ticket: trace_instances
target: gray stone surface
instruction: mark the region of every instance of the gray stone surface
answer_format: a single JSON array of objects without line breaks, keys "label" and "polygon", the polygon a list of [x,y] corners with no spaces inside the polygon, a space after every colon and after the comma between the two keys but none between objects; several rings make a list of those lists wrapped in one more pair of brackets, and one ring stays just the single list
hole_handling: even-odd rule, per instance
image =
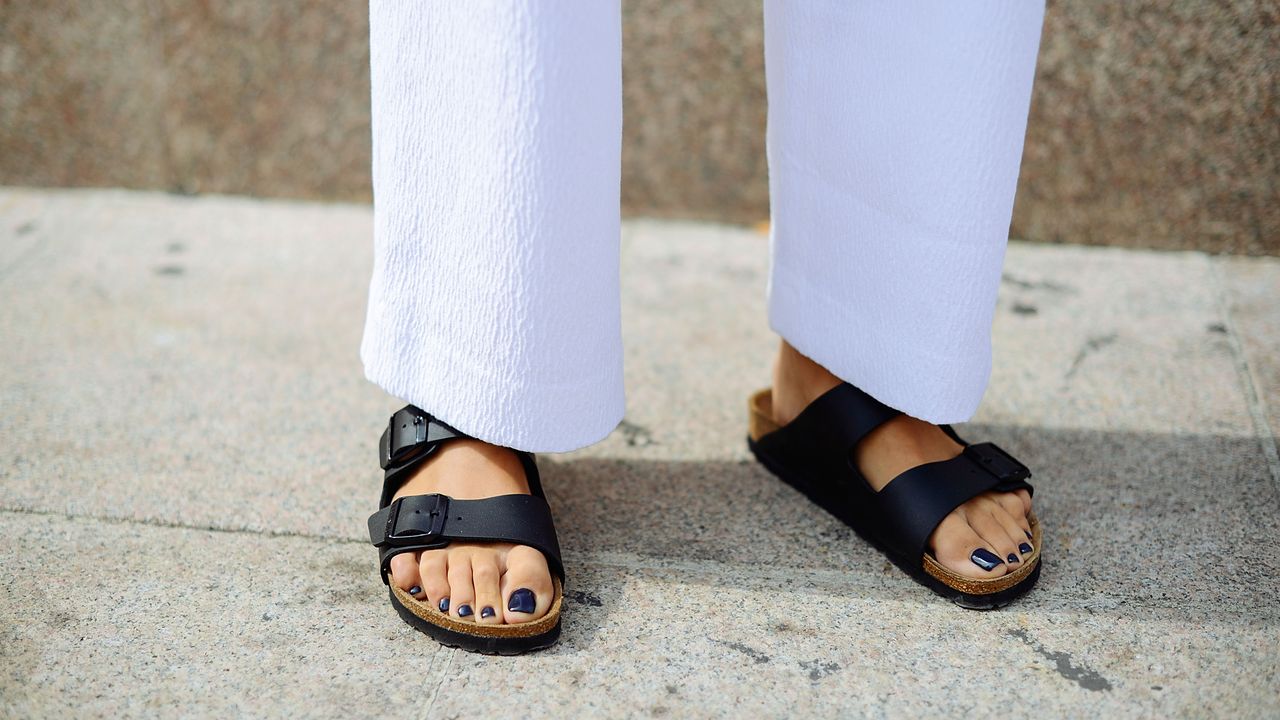
[{"label": "gray stone surface", "polygon": [[744,446],[745,395],[766,383],[774,339],[764,321],[765,237],[733,226],[641,220],[623,227],[624,312],[629,412],[608,440],[580,452],[544,458],[547,481],[572,575],[564,641],[548,652],[520,659],[484,658],[437,647],[402,625],[387,605],[362,536],[379,478],[371,456],[380,423],[397,402],[362,380],[357,352],[369,263],[369,208],[121,192],[3,189],[0,193],[0,552],[0,716],[49,716],[63,709],[91,716],[193,715],[503,717],[546,715],[761,716],[1079,715],[1265,717],[1280,699],[1280,559],[1266,550],[1280,542],[1280,493],[1273,451],[1277,267],[1271,260],[1015,243],[1010,247],[995,328],[993,384],[967,433],[996,440],[1036,469],[1038,512],[1046,526],[1045,575],[1034,593],[1001,613],[977,614],[953,608],[911,582],[853,535],[750,462]]},{"label": "gray stone surface", "polygon": [[[1230,718],[1256,715],[1267,688],[1207,682],[1249,668],[1274,670],[1275,612],[1262,605],[1233,606],[1218,612],[1172,607],[1139,616],[1124,607],[1085,607],[1047,590],[1013,610],[979,616],[920,597],[888,597],[864,590],[862,578],[829,569],[797,573],[775,562],[765,566],[679,560],[643,562],[626,555],[579,558],[563,641],[548,652],[517,658],[487,658],[446,649],[404,627],[369,574],[369,554],[361,544],[319,537],[287,538],[0,511],[0,531],[7,540],[26,539],[0,558],[5,577],[1,711],[7,716],[226,716],[230,715],[488,717],[667,715],[796,717],[938,715],[961,707],[1049,717],[1080,712],[1171,717],[1201,708]],[[902,584],[892,572],[876,570],[885,585]]]},{"label": "gray stone surface", "polygon": [[[204,193],[227,192],[336,200],[368,200],[370,162],[367,4],[324,0],[121,1],[114,2],[0,2],[0,183],[59,186],[124,186]],[[1275,49],[1280,43],[1276,8],[1265,0],[1084,3],[1049,1],[1013,228],[1014,236],[1039,241],[1280,254],[1280,211],[1274,180],[1280,172],[1279,74]],[[764,141],[766,106],[760,0],[623,0],[624,96],[623,207],[632,214],[705,218],[750,223],[769,216]]]},{"label": "gray stone surface", "polygon": [[[378,582],[368,583],[369,556],[359,544],[320,537],[291,538],[103,521],[0,511],[0,532],[5,548],[0,563],[5,579],[0,624],[0,715],[7,717],[218,717],[274,715],[356,717],[382,706],[408,711],[426,700],[422,687],[439,678],[438,662],[450,653],[420,633],[402,633],[403,624],[393,612],[381,612],[388,601]],[[419,677],[392,682],[384,669],[408,660],[422,668]]]},{"label": "gray stone surface", "polygon": [[0,309],[0,367],[5,367],[0,429],[11,452],[3,494],[6,506],[49,508],[76,514],[358,537],[377,471],[368,447],[350,443],[348,437],[375,437],[395,401],[371,391],[363,379],[357,354],[370,256],[370,214],[367,208],[271,203],[235,199],[199,200],[117,192],[51,194],[5,193],[5,229],[30,227],[4,243],[4,302]]}]

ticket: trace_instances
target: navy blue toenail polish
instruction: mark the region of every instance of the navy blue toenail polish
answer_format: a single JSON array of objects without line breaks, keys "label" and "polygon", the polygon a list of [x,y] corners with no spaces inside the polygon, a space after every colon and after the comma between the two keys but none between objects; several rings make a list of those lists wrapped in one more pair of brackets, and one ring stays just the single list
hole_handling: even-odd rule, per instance
[{"label": "navy blue toenail polish", "polygon": [[467,604],[463,604],[458,607],[458,615],[461,617],[467,617],[473,614],[472,608]]},{"label": "navy blue toenail polish", "polygon": [[487,618],[492,617],[496,614],[494,609],[491,607],[485,607],[481,610],[480,617],[483,618]]},{"label": "navy blue toenail polish", "polygon": [[1031,553],[1033,549],[1032,546],[1026,543],[1021,543],[1018,547],[1020,553],[1025,554]]},{"label": "navy blue toenail polish", "polygon": [[449,608],[449,599],[446,597],[440,600],[438,605],[439,609],[442,613],[447,613]]},{"label": "navy blue toenail polish", "polygon": [[536,599],[534,594],[530,589],[522,588],[514,591],[511,595],[508,602],[508,610],[515,612],[528,613],[534,612],[536,605]]},{"label": "navy blue toenail polish", "polygon": [[1003,564],[999,557],[985,548],[977,548],[971,555],[971,561],[976,565],[986,571],[992,570],[1001,564]]},{"label": "navy blue toenail polish", "polygon": [[1032,540],[1033,536],[1031,532],[1029,531],[1023,531],[1026,536],[1028,540]]},{"label": "navy blue toenail polish", "polygon": [[1006,562],[1010,564],[1019,563],[1019,558],[1015,554],[1011,553],[1006,557]]},{"label": "navy blue toenail polish", "polygon": [[419,586],[415,585],[408,589],[408,593],[413,596],[416,597],[422,592]]}]

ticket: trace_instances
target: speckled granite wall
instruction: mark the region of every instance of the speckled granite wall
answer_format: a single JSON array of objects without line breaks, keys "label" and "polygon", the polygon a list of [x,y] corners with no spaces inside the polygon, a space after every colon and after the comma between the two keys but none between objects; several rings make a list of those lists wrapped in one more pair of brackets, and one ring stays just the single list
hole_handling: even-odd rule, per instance
[{"label": "speckled granite wall", "polygon": [[1280,254],[1280,50],[1280,7],[1272,0],[1051,3],[1044,30],[1031,118],[1013,224],[1014,234],[1028,239]]},{"label": "speckled granite wall", "polygon": [[365,3],[323,0],[0,0],[0,184],[166,188],[178,192],[236,193],[309,198],[365,199],[369,197],[368,21]]},{"label": "speckled granite wall", "polygon": [[[123,0],[111,2],[0,0],[0,184],[116,186],[366,201],[370,195],[366,4],[333,0]],[[1028,239],[1280,254],[1280,120],[1278,109],[1280,18],[1273,2],[1162,2],[1142,0],[1128,3],[1050,3],[1012,234]],[[624,208],[628,213],[754,221],[768,216],[767,174],[763,149],[765,101],[759,0],[728,0],[682,3],[665,0],[624,0],[625,93]]]}]

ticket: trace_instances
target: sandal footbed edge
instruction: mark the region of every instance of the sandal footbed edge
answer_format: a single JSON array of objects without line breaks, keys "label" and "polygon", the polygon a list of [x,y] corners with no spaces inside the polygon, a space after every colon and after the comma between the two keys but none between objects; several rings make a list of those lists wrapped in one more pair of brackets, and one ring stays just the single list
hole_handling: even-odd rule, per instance
[{"label": "sandal footbed edge", "polygon": [[457,632],[423,619],[401,604],[391,595],[391,604],[398,614],[410,627],[423,633],[442,645],[487,655],[518,655],[547,648],[556,643],[560,636],[562,624],[558,621],[548,630],[539,634],[521,637],[493,637]]},{"label": "sandal footbed edge", "polygon": [[545,615],[535,620],[512,624],[482,624],[472,621],[463,621],[441,612],[430,604],[416,599],[406,591],[393,584],[389,586],[392,604],[406,612],[425,623],[459,635],[480,638],[508,639],[529,638],[544,635],[559,625],[563,602],[563,587],[559,577],[553,577],[554,597],[551,606]]}]

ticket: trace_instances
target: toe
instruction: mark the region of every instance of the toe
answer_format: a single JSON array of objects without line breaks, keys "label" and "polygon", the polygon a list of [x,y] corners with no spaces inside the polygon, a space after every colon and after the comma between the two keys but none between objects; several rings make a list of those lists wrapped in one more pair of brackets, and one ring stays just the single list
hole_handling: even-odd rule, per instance
[{"label": "toe", "polygon": [[1027,508],[1023,500],[1017,493],[1005,492],[993,493],[993,498],[1007,515],[1018,525],[1018,531],[1015,537],[1026,538],[1025,534],[1030,532],[1030,526],[1027,514]]},{"label": "toe", "polygon": [[930,538],[930,545],[938,562],[946,568],[963,576],[979,579],[988,579],[1004,575],[1009,570],[1007,565],[992,546],[988,543],[970,526],[961,513],[953,512],[943,520]]},{"label": "toe", "polygon": [[968,524],[983,540],[985,545],[1009,566],[1016,566],[1021,562],[1016,535],[1011,535],[996,515],[1007,515],[995,501],[974,502],[974,507],[967,508],[964,514]]},{"label": "toe", "polygon": [[447,561],[447,573],[450,603],[449,608],[449,614],[456,619],[474,620],[475,611],[474,606],[475,598],[470,553],[461,549],[449,550]]},{"label": "toe", "polygon": [[449,599],[449,585],[447,573],[447,565],[448,551],[443,549],[423,551],[418,566],[421,588],[430,604],[443,612],[447,612]]},{"label": "toe", "polygon": [[472,553],[472,579],[475,590],[475,615],[477,622],[484,624],[500,624],[504,621],[501,612],[499,586],[500,576],[497,552],[488,548]]},{"label": "toe", "polygon": [[1019,560],[1024,556],[1031,553],[1032,547],[1028,537],[1030,531],[1024,516],[1020,515],[1021,503],[1014,497],[1015,509],[1012,515],[1007,509],[1003,502],[992,513],[993,517],[1000,523],[1012,546],[1017,549],[1017,556]]},{"label": "toe", "polygon": [[1029,515],[1032,508],[1032,500],[1030,492],[1024,489],[1019,489],[1014,492],[1014,495],[1017,496],[1022,503],[1023,507],[1023,515]]},{"label": "toe", "polygon": [[545,615],[552,604],[554,592],[549,567],[545,556],[539,551],[529,546],[516,546],[507,553],[506,570],[502,578],[502,609],[506,623],[510,624],[535,620]]},{"label": "toe", "polygon": [[404,552],[391,557],[390,566],[390,581],[401,589],[415,596],[420,598],[422,591],[420,583],[419,567],[416,561],[417,554],[412,552]]}]

